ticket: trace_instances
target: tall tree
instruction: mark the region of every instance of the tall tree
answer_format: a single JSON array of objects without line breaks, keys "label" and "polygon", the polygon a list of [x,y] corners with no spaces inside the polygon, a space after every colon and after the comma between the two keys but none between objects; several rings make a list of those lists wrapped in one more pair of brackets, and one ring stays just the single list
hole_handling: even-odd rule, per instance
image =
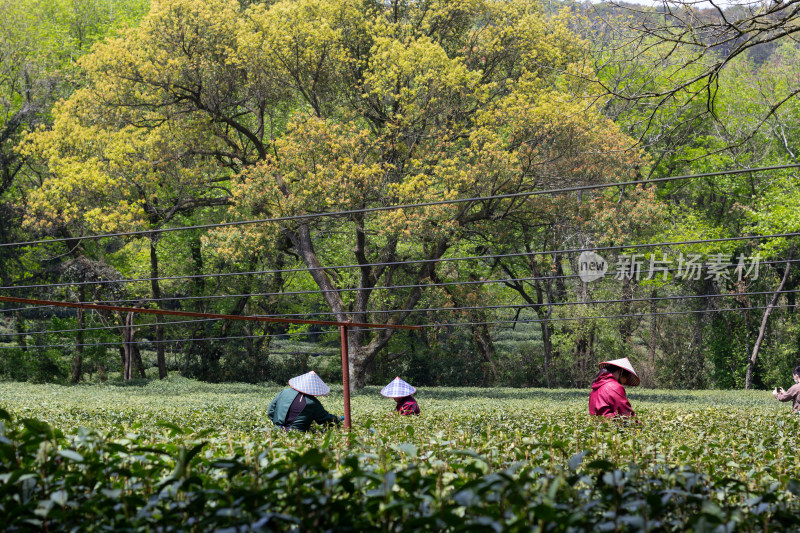
[{"label": "tall tree", "polygon": [[[349,210],[356,213],[271,225],[274,235],[286,235],[298,251],[338,321],[355,320],[374,308],[390,312],[373,318],[401,324],[421,298],[425,281],[436,278],[436,262],[467,236],[509,219],[525,225],[536,219],[541,203],[523,198],[482,200],[401,211],[365,213],[361,210],[396,204],[486,196],[567,185],[592,183],[628,175],[641,163],[636,153],[625,151],[630,142],[609,122],[571,97],[570,89],[549,69],[568,65],[577,50],[575,39],[558,19],[550,20],[530,4],[477,1],[465,4],[450,2],[359,4],[343,1],[323,5],[303,1],[277,5],[253,15],[256,36],[246,40],[258,63],[295,90],[308,105],[308,112],[299,112],[265,163],[245,170],[236,185],[237,211],[245,216],[284,215]],[[364,386],[369,364],[392,336],[392,330],[365,331],[356,329],[350,333],[352,386]],[[322,268],[335,256],[326,243],[331,236],[344,234],[352,247],[352,257],[361,266],[356,275],[340,276]],[[376,287],[400,282],[411,287],[379,294]],[[425,262],[400,266],[392,263],[417,259]],[[355,289],[353,297],[340,291]]]}]

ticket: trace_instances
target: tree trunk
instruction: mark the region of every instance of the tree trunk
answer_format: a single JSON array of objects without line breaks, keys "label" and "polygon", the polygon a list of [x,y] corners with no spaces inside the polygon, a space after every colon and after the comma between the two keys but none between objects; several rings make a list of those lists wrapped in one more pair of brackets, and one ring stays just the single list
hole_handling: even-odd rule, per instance
[{"label": "tree trunk", "polygon": [[122,354],[123,362],[123,380],[127,381],[132,379],[134,360],[135,359],[134,352],[135,337],[136,331],[133,326],[134,322],[134,312],[129,312],[125,317],[123,327],[122,325],[123,343],[123,350]]},{"label": "tree trunk", "polygon": [[[580,318],[577,322],[575,357],[578,368],[578,375],[575,382],[580,386],[585,378],[588,369],[592,366],[589,357],[591,350],[590,343],[591,331],[595,321],[591,319],[585,320]],[[581,281],[580,300],[583,304],[579,307],[581,315],[588,315],[588,304],[589,298],[588,283]]]},{"label": "tree trunk", "polygon": [[[472,335],[474,343],[482,360],[488,363],[492,372],[494,385],[498,382],[498,374],[494,360],[495,350],[488,328],[486,324],[479,324],[472,327]],[[479,316],[481,317],[478,321],[485,322],[485,314],[480,312]]]},{"label": "tree trunk", "polygon": [[[628,315],[632,314],[632,304],[631,300],[633,296],[633,283],[627,276],[623,276],[622,285],[622,294],[621,298],[623,301],[621,305],[621,309],[620,314],[624,315]],[[625,343],[629,343],[633,332],[633,317],[623,317],[620,322],[619,331],[621,338]]]},{"label": "tree trunk", "polygon": [[[161,308],[162,303],[159,299],[161,298],[160,286],[158,278],[159,276],[159,269],[156,245],[157,237],[153,235],[150,239],[151,284],[152,294],[158,308]],[[167,377],[164,341],[162,321],[161,315],[155,315],[156,348],[159,379],[163,379]]]},{"label": "tree trunk", "polygon": [[[544,353],[544,371],[546,384],[547,388],[551,388],[550,370],[549,369],[552,358],[552,342],[549,322],[552,312],[553,295],[552,290],[551,280],[547,281],[543,288],[543,281],[536,279],[534,283],[537,297],[535,310],[538,318],[542,334]],[[534,257],[531,254],[530,266],[535,278],[539,278],[543,277],[539,266]],[[543,305],[545,305],[544,296],[546,291],[547,298],[547,310],[545,311]],[[526,251],[531,252],[530,246],[526,244]],[[525,298],[528,303],[532,303],[529,298]]]},{"label": "tree trunk", "polygon": [[23,352],[27,352],[27,347],[25,325],[20,311],[15,311],[15,328],[19,346],[20,346]]},{"label": "tree trunk", "polygon": [[[650,326],[649,353],[649,357],[651,368],[651,372],[655,373],[655,364],[658,329],[657,322],[658,317],[656,316],[657,310],[656,301],[651,299],[650,304]],[[657,298],[657,289],[652,289],[650,297],[653,298]]]},{"label": "tree trunk", "polygon": [[[591,366],[590,356],[592,349],[594,320],[589,319],[588,323],[582,319],[579,319],[577,327],[576,357],[579,369],[578,382],[582,382],[585,376],[586,369]],[[580,280],[580,300],[582,304],[579,308],[582,315],[587,314],[588,304],[586,304],[590,299],[588,287],[588,282]],[[577,240],[579,245],[582,250],[588,250],[592,247],[582,231],[577,231]],[[582,204],[582,192],[578,192],[578,203]],[[577,264],[573,268],[574,272],[580,271]],[[589,329],[588,336],[586,327]]]},{"label": "tree trunk", "polygon": [[[331,277],[323,268],[315,251],[309,225],[302,225],[295,231],[286,230],[285,234],[310,270],[310,274],[321,291],[334,316],[336,321],[345,322],[352,321]],[[392,329],[382,329],[374,331],[368,344],[362,345],[365,332],[358,328],[348,328],[348,344],[351,392],[366,387],[367,370],[371,361],[392,337],[396,330]],[[367,316],[361,312],[368,310],[368,303],[376,280],[380,279],[386,267],[374,267],[362,266],[360,270],[359,286],[353,306],[354,315],[361,321]],[[368,262],[365,255],[364,232],[357,228],[355,254],[360,264],[364,265]],[[400,303],[402,309],[413,309],[417,304],[422,294],[422,287],[417,287],[412,289],[404,301]],[[426,258],[430,260],[439,259],[448,248],[447,240],[443,239],[432,244]],[[435,267],[435,261],[422,264],[413,279],[418,283],[431,276]],[[409,311],[394,313],[386,322],[390,324],[400,324],[408,317]],[[395,258],[393,248],[389,245],[387,255],[383,259],[388,262]]]},{"label": "tree trunk", "polygon": [[545,318],[540,322],[540,326],[542,333],[544,353],[544,370],[547,389],[551,387],[549,366],[552,359],[552,343],[549,325],[549,320]]},{"label": "tree trunk", "polygon": [[138,371],[140,378],[145,379],[146,377],[146,373],[144,365],[139,348],[138,343],[132,343],[131,346],[132,357],[132,361]]},{"label": "tree trunk", "polygon": [[[750,345],[750,326],[751,320],[750,315],[750,311],[749,309],[745,311],[745,352],[748,358],[751,354]],[[750,308],[750,305],[745,306]]]},{"label": "tree trunk", "polygon": [[[192,274],[198,276],[203,274],[204,265],[201,242],[195,238],[190,241],[189,246],[192,259]],[[195,351],[195,346],[200,346],[201,354],[201,361],[208,356],[202,353],[207,342],[196,343],[195,341],[190,341],[185,350],[185,358],[181,374],[184,378],[188,376],[192,355]],[[198,297],[205,294],[205,278],[201,277],[197,277],[193,279],[192,296]],[[191,329],[190,338],[200,338],[202,333],[206,330],[206,326],[207,322],[197,322],[195,327]],[[193,311],[200,313],[205,312],[203,299],[198,298],[193,301]]]},{"label": "tree trunk", "polygon": [[[84,351],[84,309],[78,307],[77,312],[77,328],[78,330],[76,336],[76,354],[73,363],[71,377],[71,382],[76,383],[80,382],[82,373],[82,359]],[[79,301],[85,301],[85,286],[79,284],[78,291]]]},{"label": "tree trunk", "polygon": [[350,388],[351,392],[362,389],[366,386],[367,368],[369,359],[368,355],[363,353],[363,349],[360,345],[363,333],[356,328],[348,328],[348,356],[350,379]]},{"label": "tree trunk", "polygon": [[[772,297],[770,302],[765,310],[757,338],[753,347],[753,350],[748,362],[745,383],[745,390],[749,390],[752,382],[752,374],[756,363],[759,350],[764,338],[767,322],[770,315],[776,304],[785,283],[788,277],[791,263],[786,263],[784,274],[778,287]],[[790,248],[789,257],[790,261],[794,251]]]}]

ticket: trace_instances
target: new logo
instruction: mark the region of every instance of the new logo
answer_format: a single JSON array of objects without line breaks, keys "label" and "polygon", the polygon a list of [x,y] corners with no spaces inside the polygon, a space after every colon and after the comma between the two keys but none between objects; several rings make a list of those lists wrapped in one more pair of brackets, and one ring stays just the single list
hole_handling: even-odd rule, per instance
[{"label": "new logo", "polygon": [[608,269],[608,264],[604,258],[595,252],[585,251],[580,254],[578,261],[580,279],[584,282],[591,282],[603,278]]}]

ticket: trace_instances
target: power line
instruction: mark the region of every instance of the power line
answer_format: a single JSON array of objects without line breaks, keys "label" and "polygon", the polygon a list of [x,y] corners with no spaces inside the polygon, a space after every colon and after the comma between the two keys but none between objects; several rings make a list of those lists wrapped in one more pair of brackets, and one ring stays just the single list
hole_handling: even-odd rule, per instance
[{"label": "power line", "polygon": [[0,309],[0,312],[7,312],[24,311],[36,309],[44,309],[54,307],[50,305],[45,305],[43,306],[32,306],[16,308],[4,309]]},{"label": "power line", "polygon": [[[695,295],[647,298],[608,300],[601,300],[582,302],[554,302],[547,304],[521,304],[489,306],[403,309],[391,310],[351,311],[347,314],[376,314],[445,311],[520,308],[524,309],[540,306],[551,306],[582,305],[633,302],[730,296],[747,296],[767,294],[772,294],[772,291],[757,292],[710,295]],[[32,335],[43,334],[117,329],[122,326],[106,326],[85,328],[0,334],[4,336]],[[510,281],[520,281],[540,279],[551,279],[573,277],[578,275],[556,276],[538,278],[518,278],[495,280],[484,280],[472,282],[452,282],[440,284],[427,284],[415,286],[430,286],[454,284],[456,285]],[[336,315],[331,312],[320,312],[316,313],[263,315],[256,316],[271,318],[305,316],[325,316]],[[139,323],[136,327],[162,325],[183,324],[219,320],[219,317],[210,319],[166,322],[167,323]],[[257,294],[246,295],[220,295],[208,296],[199,298],[212,298],[235,297],[263,295],[271,295],[276,293]],[[53,307],[51,306],[38,306],[26,308],[6,309],[1,311],[10,311]],[[784,260],[780,261],[764,262],[759,264],[789,263],[800,260]],[[176,297],[174,298],[163,298],[159,300],[187,299],[196,297]],[[139,300],[113,300],[112,302],[137,301]],[[409,286],[396,286],[391,288],[406,288]],[[781,291],[781,293],[790,293],[798,291]],[[92,302],[80,302],[87,305]],[[662,270],[645,272],[662,272]],[[672,272],[676,269],[666,269]],[[320,291],[305,291],[315,293]]]},{"label": "power line", "polygon": [[[143,301],[148,302],[161,301],[207,299],[238,298],[249,296],[261,296],[291,294],[289,293],[250,293],[246,294],[211,295],[203,296],[185,296],[165,297],[157,299],[148,298],[132,299],[109,300],[78,302],[89,304],[99,304],[135,302]],[[538,280],[545,281],[560,279],[569,279],[581,277],[577,274],[566,275],[522,278],[507,278],[502,281],[534,281]],[[760,262],[759,265],[769,265],[800,262],[800,258],[791,260],[781,260]],[[54,306],[32,306],[32,307],[8,309],[0,309],[0,313],[23,310],[46,308],[50,308]],[[664,273],[663,269],[641,271],[642,274],[659,272]],[[263,315],[266,316],[304,316],[307,314],[284,314],[282,315]],[[171,324],[199,322],[204,320],[183,321],[169,322]],[[371,311],[365,311],[355,312],[349,310],[348,314],[367,314]],[[438,284],[421,284],[415,286],[422,287],[438,286]],[[335,313],[306,313],[312,315],[332,315]],[[309,294],[322,294],[322,291],[308,291]],[[409,310],[390,310],[385,312],[401,312]],[[664,269],[669,272],[674,272],[679,269]],[[565,303],[554,303],[550,305],[568,305]],[[104,329],[113,329],[119,326],[112,326]],[[738,293],[741,295],[758,293]],[[584,302],[575,302],[576,305]],[[689,298],[693,296],[685,296]]]},{"label": "power line", "polygon": [[[143,339],[130,344],[156,344],[178,342],[186,342],[239,339],[261,338],[285,336],[290,335],[317,335],[322,334],[319,332],[287,332],[289,333],[256,335],[219,337],[179,339],[161,340],[162,341]],[[112,346],[118,347],[126,343],[123,340],[116,342],[89,343],[77,344],[58,344],[15,346],[0,346],[0,349],[20,349],[22,348],[31,349],[77,347]]]},{"label": "power line", "polygon": [[[422,328],[449,326],[486,325],[513,323],[530,323],[553,322],[588,320],[599,319],[630,318],[660,316],[701,313],[709,313],[727,311],[739,311],[765,309],[769,306],[750,306],[752,307],[727,308],[666,312],[612,315],[600,316],[561,317],[545,319],[532,319],[497,321],[474,322],[458,323],[440,323],[421,325]],[[795,307],[795,305],[779,305],[771,306],[774,308],[780,308]]]},{"label": "power line", "polygon": [[[772,294],[773,291],[737,293],[712,295],[693,295],[666,297],[590,301],[584,302],[554,302],[540,305],[555,306],[629,302],[700,298],[726,296],[744,296],[766,294]],[[580,277],[574,274],[569,275],[542,277],[512,278],[505,278],[494,280],[479,280],[467,282],[450,282],[397,286],[375,287],[373,289],[424,287],[447,285],[481,284],[500,282],[543,280],[548,280]],[[504,306],[483,306],[452,308],[403,309],[389,310],[357,311],[348,311],[347,314],[394,313],[409,312],[498,308],[536,307],[541,304],[515,304]],[[296,291],[280,293],[256,293],[229,295],[214,295],[190,297],[185,296],[167,297],[156,299],[145,299],[149,302],[173,300],[210,299],[252,296],[287,295],[300,294],[320,294],[324,291]],[[318,312],[314,313],[279,314],[273,315],[253,315],[272,318],[279,317],[308,316],[330,316],[336,314],[331,312]],[[139,302],[143,299],[130,299],[126,300],[111,300],[95,302],[77,302],[79,304]],[[52,330],[37,332],[24,332],[28,335],[41,334],[57,332],[70,332],[81,331],[80,328],[70,330]],[[218,320],[212,319],[166,322],[159,325],[182,324]],[[789,263],[800,262],[800,259],[762,262],[759,265]],[[6,311],[45,308],[49,308],[54,306],[36,306],[28,308],[0,309],[0,312]],[[109,326],[94,328],[83,328],[82,331],[110,329],[115,329],[122,326]],[[160,324],[154,323],[141,323],[136,326],[155,326]],[[664,270],[643,271],[643,273],[664,272]],[[341,289],[338,291],[353,291],[361,289]],[[678,269],[665,269],[669,272],[673,272]],[[19,334],[0,334],[10,336]],[[790,293],[796,291],[780,291]]]},{"label": "power line", "polygon": [[[352,315],[426,312],[503,309],[532,309],[538,307],[558,307],[576,305],[589,305],[623,303],[632,303],[709,298],[753,296],[777,294],[792,294],[800,292],[800,289],[780,291],[768,291],[698,295],[685,295],[620,299],[558,302],[535,304],[522,303],[517,304],[475,306],[424,308],[384,310],[356,311],[348,311],[347,314]],[[33,331],[10,333],[0,333],[0,337],[4,336],[11,337],[22,335],[28,336],[50,334],[59,334],[86,331],[112,330],[125,327],[121,325],[54,330]],[[182,325],[222,320],[217,318],[192,320],[163,322],[159,323],[137,323],[134,327],[144,327]],[[329,316],[337,314],[332,312],[312,312],[310,313],[278,314],[270,315],[252,315],[258,317],[281,318],[289,318],[315,316]]]},{"label": "power line", "polygon": [[[551,279],[543,277],[524,277],[520,278],[501,278],[485,280],[480,280],[445,282],[401,285],[381,286],[366,288],[342,288],[327,290],[306,290],[277,292],[255,293],[232,295],[183,296],[154,298],[150,298],[145,301],[149,302],[180,300],[208,300],[257,296],[285,296],[312,295],[330,293],[356,292],[364,290],[391,290],[415,288],[423,288],[447,286],[481,285],[498,283],[528,281]],[[106,300],[101,303],[123,303],[138,302],[144,299],[133,299]]]},{"label": "power line", "polygon": [[[498,305],[452,307],[424,308],[385,310],[357,311],[348,311],[348,314],[377,314],[423,312],[453,311],[499,309],[530,309],[538,307],[559,307],[563,306],[645,302],[707,298],[755,296],[764,295],[800,293],[800,289],[781,291],[769,291],[696,295],[689,295],[620,299],[576,301],[528,304],[530,303]],[[259,316],[280,317],[309,316],[326,316],[336,314],[331,312],[313,312],[315,313],[268,315]]]},{"label": "power line", "polygon": [[[748,307],[711,309],[650,313],[595,316],[561,317],[545,319],[525,319],[476,322],[442,323],[429,324],[413,327],[416,329],[438,327],[458,327],[478,325],[488,325],[526,323],[558,322],[621,318],[639,318],[657,316],[667,316],[683,314],[708,313],[731,311],[740,311],[765,309],[769,306],[752,306]],[[302,335],[323,334],[324,332],[299,332],[295,333],[275,334],[201,338],[184,339],[154,340],[143,339],[135,343],[148,344],[154,344],[180,342],[241,339],[271,337],[290,335]],[[22,346],[0,346],[0,349],[45,348],[88,346],[122,346],[123,341],[112,343],[71,344]],[[795,307],[794,305],[776,305],[772,308],[780,308]],[[374,327],[373,330],[388,329],[385,327]]]},{"label": "power line", "polygon": [[[237,298],[257,296],[285,296],[312,295],[330,293],[337,293],[356,292],[364,290],[390,290],[416,288],[424,288],[448,286],[481,285],[500,283],[531,281],[543,281],[548,280],[580,277],[576,274],[561,276],[538,276],[515,278],[500,278],[484,280],[441,282],[399,285],[365,287],[367,288],[353,287],[339,288],[327,290],[315,289],[292,291],[255,293],[227,295],[181,296],[170,297],[109,300],[101,301],[105,303],[126,303],[143,301],[150,302],[180,300],[209,300],[229,298]],[[664,273],[663,269],[644,272],[653,272]],[[798,262],[800,259],[784,261]],[[759,264],[771,264],[774,262],[764,262]],[[666,269],[671,272],[677,269]]]},{"label": "power line", "polygon": [[[450,258],[415,260],[395,262],[383,262],[375,263],[321,267],[227,273],[145,278],[77,282],[10,286],[1,286],[0,290],[8,290],[108,284],[113,283],[126,283],[171,280],[184,280],[214,277],[276,273],[284,273],[317,270],[331,270],[343,268],[359,268],[369,266],[393,266],[407,264],[417,264],[480,259],[548,255],[574,253],[589,251],[596,252],[686,245],[777,238],[786,238],[800,236],[800,232],[785,233],[694,240],[686,241],[672,241],[653,243],[619,245],[615,246],[539,251]],[[120,301],[134,301],[132,300],[116,300]]]},{"label": "power line", "polygon": [[[29,336],[38,335],[53,334],[70,333],[84,331],[95,331],[112,330],[124,328],[124,325],[110,325],[112,326],[92,327],[54,330],[32,331],[27,331],[11,333],[0,333],[0,337],[5,336],[14,337],[22,335]],[[157,323],[137,323],[132,327],[166,326],[180,324],[191,324],[207,322],[214,322],[222,319],[211,318],[213,319],[200,319],[181,321],[173,321]]]},{"label": "power line", "polygon": [[48,239],[11,243],[0,243],[0,247],[19,246],[116,237],[142,235],[152,235],[170,232],[200,229],[208,229],[224,227],[310,219],[322,217],[372,213],[377,212],[473,202],[500,199],[509,199],[541,195],[590,190],[646,184],[652,184],[680,180],[723,175],[733,175],[754,172],[786,169],[800,167],[800,164],[752,168],[650,179],[570,187],[514,193],[409,204],[392,205],[372,208],[326,212],[261,219],[168,228],[102,234],[77,237]]}]

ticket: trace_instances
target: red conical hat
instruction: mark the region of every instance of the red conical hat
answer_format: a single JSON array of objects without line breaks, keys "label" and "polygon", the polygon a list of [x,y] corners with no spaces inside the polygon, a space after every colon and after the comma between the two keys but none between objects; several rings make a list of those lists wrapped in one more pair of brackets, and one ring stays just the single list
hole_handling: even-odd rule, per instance
[{"label": "red conical hat", "polygon": [[635,372],[628,358],[625,357],[620,359],[610,361],[602,362],[598,365],[600,369],[610,366],[620,368],[625,370],[631,374],[628,385],[631,386],[637,386],[640,384],[640,380],[638,376]]}]

